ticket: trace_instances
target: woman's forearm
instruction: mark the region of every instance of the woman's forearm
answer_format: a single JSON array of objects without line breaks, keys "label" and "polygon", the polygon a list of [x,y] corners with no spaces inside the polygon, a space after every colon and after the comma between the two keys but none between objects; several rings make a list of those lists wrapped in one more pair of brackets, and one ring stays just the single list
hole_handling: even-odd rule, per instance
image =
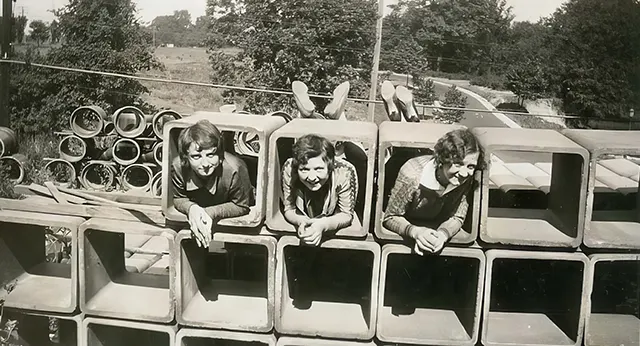
[{"label": "woman's forearm", "polygon": [[290,209],[290,210],[285,211],[283,215],[286,221],[293,225],[297,229],[301,224],[305,223],[308,218],[306,216],[298,214],[295,210]]},{"label": "woman's forearm", "polygon": [[325,217],[321,220],[324,224],[325,228],[325,232],[331,232],[348,227],[352,224],[353,220],[353,214],[341,212],[335,214],[331,216]]}]

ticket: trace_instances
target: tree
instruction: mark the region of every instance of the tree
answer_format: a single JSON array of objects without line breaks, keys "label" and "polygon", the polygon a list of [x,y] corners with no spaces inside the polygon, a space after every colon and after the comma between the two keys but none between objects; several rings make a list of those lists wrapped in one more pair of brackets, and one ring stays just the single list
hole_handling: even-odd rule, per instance
[{"label": "tree", "polygon": [[[350,95],[365,96],[369,87],[368,80],[370,75],[378,6],[373,0],[276,0],[268,2],[255,0],[235,1],[209,0],[207,14],[211,17],[216,14],[223,15],[212,23],[210,30],[221,34],[216,41],[208,41],[211,55],[225,44],[232,44],[244,50],[235,59],[238,64],[248,58],[250,62],[251,74],[243,81],[227,80],[231,83],[246,83],[245,85],[268,87],[272,89],[290,90],[292,81],[300,80],[306,83],[313,92],[330,93],[341,81],[350,80],[352,87]],[[262,112],[290,107],[292,98],[258,93],[236,94],[247,98],[247,106],[251,111]],[[314,100],[321,109],[326,99]],[[212,66],[218,62],[212,59]]]},{"label": "tree", "polygon": [[[460,92],[455,85],[452,85],[445,94],[445,98],[442,104],[444,107],[465,108],[467,104],[467,97]],[[447,109],[437,113],[439,114],[435,117],[438,121],[449,124],[456,123],[461,121],[464,115],[464,110],[451,110]]]},{"label": "tree", "polygon": [[173,44],[177,46],[190,46],[194,45],[190,37],[193,25],[191,21],[191,14],[186,10],[182,10],[178,11],[174,11],[173,15],[167,16],[159,16],[154,19],[151,24],[156,33],[156,44]]},{"label": "tree", "polygon": [[54,44],[58,43],[60,40],[60,34],[59,23],[55,20],[54,19],[50,25],[51,37],[51,43]]},{"label": "tree", "polygon": [[518,102],[521,107],[525,100],[535,100],[541,97],[545,96],[549,78],[545,73],[545,68],[540,60],[533,58],[526,58],[513,65],[507,75],[507,88],[518,96]]},{"label": "tree", "polygon": [[32,30],[30,36],[32,40],[36,41],[36,42],[39,47],[41,43],[49,39],[49,26],[44,22],[40,20],[34,20],[29,25],[30,29]]},{"label": "tree", "polygon": [[[26,16],[16,16],[12,18],[11,33],[11,42],[22,42],[24,38],[24,33],[28,20]],[[3,19],[0,15],[0,26],[1,28]]]},{"label": "tree", "polygon": [[[67,5],[55,13],[58,18],[60,33],[65,39],[59,47],[54,47],[44,56],[31,52],[20,58],[55,65],[103,71],[118,72],[132,75],[144,70],[148,70],[158,65],[149,46],[150,38],[145,35],[138,21],[135,7],[130,0],[71,0]],[[22,66],[12,71],[11,110],[13,127],[20,132],[47,132],[68,126],[68,116],[75,108],[85,105],[94,105],[101,106],[109,113],[120,107],[127,105],[137,106],[148,112],[154,110],[142,101],[140,95],[149,91],[136,80],[62,71],[54,71],[27,66]]]}]

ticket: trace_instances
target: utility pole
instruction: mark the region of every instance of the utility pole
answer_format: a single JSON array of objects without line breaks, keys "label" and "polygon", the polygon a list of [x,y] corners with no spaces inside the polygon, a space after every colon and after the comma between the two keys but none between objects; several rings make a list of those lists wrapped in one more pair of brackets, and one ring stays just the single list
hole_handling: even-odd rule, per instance
[{"label": "utility pole", "polygon": [[[378,0],[378,16],[376,30],[376,43],[374,49],[373,63],[371,75],[371,86],[369,100],[373,101],[376,99],[379,68],[379,64],[381,47],[382,36],[382,32],[384,9],[384,0]],[[376,104],[374,102],[369,102],[369,117],[373,123],[374,120],[375,112],[375,108]]]},{"label": "utility pole", "polygon": [[[10,65],[6,63],[0,63],[0,126],[10,127],[9,101],[9,79]],[[0,59],[9,59],[10,55],[11,43],[12,4],[12,0],[2,0],[3,18],[1,32],[1,40]]]},{"label": "utility pole", "polygon": [[153,41],[153,47],[156,48],[156,29],[155,24],[153,27],[152,25]]}]

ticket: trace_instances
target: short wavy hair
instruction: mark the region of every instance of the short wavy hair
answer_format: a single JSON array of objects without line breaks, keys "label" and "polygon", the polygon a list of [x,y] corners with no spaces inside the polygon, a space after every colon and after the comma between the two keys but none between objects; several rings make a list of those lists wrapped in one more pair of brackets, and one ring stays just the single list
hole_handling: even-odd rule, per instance
[{"label": "short wavy hair", "polygon": [[485,167],[485,155],[483,150],[474,134],[468,129],[457,129],[449,132],[442,136],[437,142],[434,148],[434,158],[438,164],[461,164],[466,156],[470,154],[479,153],[479,156],[476,168],[478,170],[483,170]]},{"label": "short wavy hair", "polygon": [[191,144],[195,143],[199,148],[204,149],[216,148],[216,154],[220,157],[221,161],[224,157],[224,146],[220,130],[208,120],[201,120],[185,129],[181,132],[178,138],[178,151],[183,166],[188,165],[188,151]]},{"label": "short wavy hair", "polygon": [[292,148],[292,171],[296,173],[300,165],[306,164],[309,159],[320,156],[327,164],[330,172],[334,170],[335,149],[334,145],[324,137],[312,134],[308,134],[301,137],[295,142]]}]

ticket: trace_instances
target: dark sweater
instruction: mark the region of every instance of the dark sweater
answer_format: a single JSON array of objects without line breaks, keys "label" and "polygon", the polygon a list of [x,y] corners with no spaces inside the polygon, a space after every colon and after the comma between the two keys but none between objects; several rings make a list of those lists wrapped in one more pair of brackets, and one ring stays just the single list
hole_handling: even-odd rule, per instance
[{"label": "dark sweater", "polygon": [[441,196],[435,191],[425,187],[420,183],[423,171],[433,156],[426,155],[413,158],[407,161],[401,168],[389,199],[382,222],[384,227],[403,236],[408,236],[412,227],[419,226],[425,226],[446,232],[450,240],[461,228],[468,210],[467,194],[472,190],[473,178],[468,179],[461,185]]},{"label": "dark sweater", "polygon": [[254,204],[252,188],[246,164],[240,159],[232,154],[225,152],[223,161],[209,178],[203,179],[198,176],[188,167],[183,167],[179,156],[172,161],[171,176],[173,188],[174,206],[180,212],[187,215],[190,207],[195,204],[204,208],[209,216],[214,220],[243,216],[249,213],[249,207]]}]

